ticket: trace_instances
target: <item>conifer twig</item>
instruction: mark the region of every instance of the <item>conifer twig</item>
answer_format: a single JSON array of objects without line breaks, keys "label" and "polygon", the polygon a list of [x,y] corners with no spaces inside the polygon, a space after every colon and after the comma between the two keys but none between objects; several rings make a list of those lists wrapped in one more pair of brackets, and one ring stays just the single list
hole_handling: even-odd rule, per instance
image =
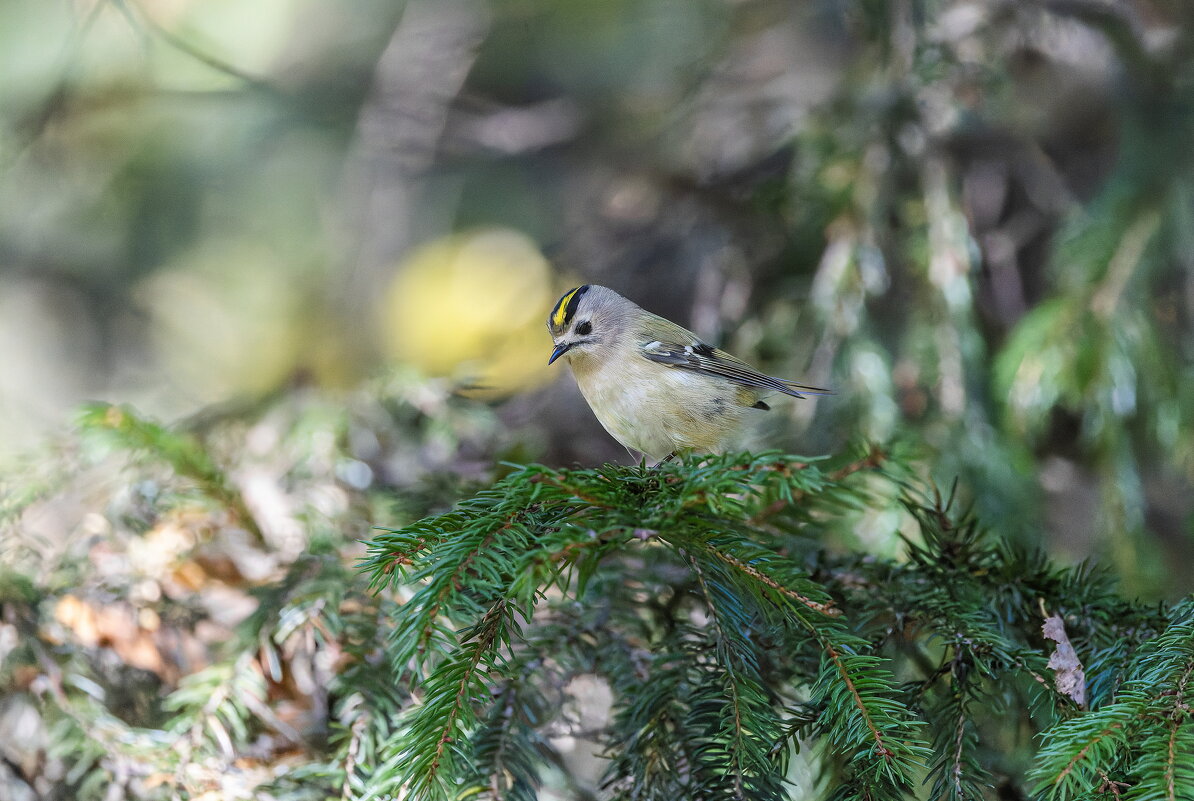
[{"label": "conifer twig", "polygon": [[887,760],[891,760],[895,754],[886,744],[882,734],[876,726],[864,701],[842,660],[840,655],[830,642],[822,640],[823,648],[834,664],[860,713],[876,744],[875,753]]},{"label": "conifer twig", "polygon": [[960,712],[955,730],[953,759],[951,769],[955,791],[958,798],[963,798],[962,775],[963,749],[964,751],[966,715],[964,708],[960,702],[959,707]]},{"label": "conifer twig", "polygon": [[[862,470],[881,466],[887,457],[886,453],[877,446],[873,446],[865,456],[825,475],[832,484],[840,482],[849,476]],[[802,490],[797,490],[792,493],[790,501],[782,498],[775,501],[753,516],[750,520],[751,525],[758,525],[792,505],[804,499],[808,493]],[[783,466],[785,476],[793,469],[799,470],[808,468],[810,464],[806,462],[794,462]]]},{"label": "conifer twig", "polygon": [[[745,798],[742,782],[741,754],[743,747],[743,724],[741,710],[741,702],[736,684],[731,677],[727,683],[730,694],[730,701],[734,716],[735,741],[733,751],[733,758],[736,764],[736,769],[734,775],[735,797],[741,799]],[[717,633],[718,640],[723,643],[726,641],[726,634],[722,626],[717,608],[713,601],[704,574],[695,558],[689,556],[688,560],[698,581],[710,615],[710,619]]]},{"label": "conifer twig", "polygon": [[440,728],[441,733],[436,746],[434,756],[428,770],[427,780],[433,780],[438,774],[445,748],[452,739],[452,731],[463,708],[468,691],[468,684],[485,653],[496,638],[501,618],[507,604],[506,599],[501,599],[493,605],[482,620],[482,625],[488,622],[474,646],[472,656],[458,684],[454,702]]},{"label": "conifer twig", "polygon": [[342,801],[350,801],[351,797],[352,776],[356,769],[361,742],[367,722],[367,714],[362,710],[356,716],[351,727],[351,736],[345,757],[344,772],[345,776],[341,794]]},{"label": "conifer twig", "polygon": [[1067,764],[1051,783],[1055,786],[1061,783],[1077,765],[1081,762],[1092,747],[1096,745],[1102,740],[1118,729],[1122,728],[1122,721],[1116,721],[1102,730],[1093,738],[1088,742],[1071,758]]},{"label": "conifer twig", "polygon": [[706,545],[707,550],[714,556],[780,593],[799,602],[812,610],[831,617],[841,616],[841,611],[833,606],[833,602],[823,603],[815,601],[793,590],[782,585],[756,568],[743,562],[711,545]]}]

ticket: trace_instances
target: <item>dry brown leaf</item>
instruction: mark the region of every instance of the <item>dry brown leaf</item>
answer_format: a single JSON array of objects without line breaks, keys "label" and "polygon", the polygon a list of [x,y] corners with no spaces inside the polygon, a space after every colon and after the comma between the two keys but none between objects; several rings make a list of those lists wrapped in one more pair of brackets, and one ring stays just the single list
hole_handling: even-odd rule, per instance
[{"label": "dry brown leaf", "polygon": [[13,669],[12,676],[12,684],[13,688],[24,691],[30,689],[36,679],[42,675],[41,670],[35,666],[29,665],[18,665]]},{"label": "dry brown leaf", "polygon": [[1086,708],[1086,681],[1082,664],[1068,638],[1062,618],[1058,615],[1046,616],[1042,629],[1043,635],[1048,639],[1058,643],[1048,662],[1048,667],[1055,671],[1055,686],[1058,692],[1069,697],[1081,708]]},{"label": "dry brown leaf", "polygon": [[147,789],[152,789],[163,785],[168,786],[172,784],[176,779],[176,775],[171,772],[155,772],[145,777],[142,781],[142,786]]},{"label": "dry brown leaf", "polygon": [[94,647],[98,641],[98,632],[95,613],[92,608],[79,599],[71,595],[66,595],[56,604],[54,615],[55,619],[64,626],[73,631],[77,639],[85,646]]},{"label": "dry brown leaf", "polygon": [[152,633],[139,625],[135,611],[130,605],[111,605],[99,608],[71,594],[61,598],[55,608],[55,619],[73,632],[78,641],[86,647],[111,647],[123,661],[130,666],[162,674],[164,669],[163,662]]},{"label": "dry brown leaf", "polygon": [[188,591],[197,591],[207,584],[209,578],[207,572],[196,561],[187,561],[178,565],[172,573],[171,578]]}]

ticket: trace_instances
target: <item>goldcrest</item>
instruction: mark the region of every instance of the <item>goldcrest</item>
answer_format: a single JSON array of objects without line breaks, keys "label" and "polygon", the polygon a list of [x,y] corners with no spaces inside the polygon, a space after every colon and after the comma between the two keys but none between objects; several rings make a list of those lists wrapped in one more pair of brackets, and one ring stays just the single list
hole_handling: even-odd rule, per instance
[{"label": "goldcrest", "polygon": [[551,311],[547,323],[554,345],[549,364],[563,357],[570,366],[580,390],[600,423],[619,443],[654,460],[665,461],[685,452],[717,453],[731,447],[749,416],[770,407],[762,399],[775,391],[801,399],[804,394],[831,394],[826,390],[765,375],[739,359],[704,342],[689,330],[647,311],[609,288],[586,284],[564,294]]}]

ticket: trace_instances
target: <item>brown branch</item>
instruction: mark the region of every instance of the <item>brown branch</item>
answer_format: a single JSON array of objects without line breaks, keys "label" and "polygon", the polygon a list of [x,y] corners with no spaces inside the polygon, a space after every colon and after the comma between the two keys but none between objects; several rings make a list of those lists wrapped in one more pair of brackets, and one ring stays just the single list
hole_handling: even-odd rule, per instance
[{"label": "brown branch", "polygon": [[351,728],[351,738],[345,760],[345,777],[341,795],[342,801],[350,801],[352,795],[351,782],[352,776],[355,770],[360,748],[368,718],[365,712],[358,714]]},{"label": "brown branch", "polygon": [[600,500],[593,496],[588,494],[553,477],[543,474],[539,474],[534,476],[529,480],[533,483],[543,483],[565,491],[577,498],[593,506],[608,509],[614,509],[616,507]]},{"label": "brown branch", "polygon": [[[485,652],[496,638],[498,625],[492,624],[486,628],[482,637],[477,640],[473,655],[459,683],[453,705],[444,722],[432,762],[427,775],[429,780],[434,778],[438,773],[445,747],[453,739],[451,733],[456,720],[462,710],[470,681]],[[507,603],[505,599],[500,599],[490,608],[482,622],[499,620]]]},{"label": "brown branch", "polygon": [[1102,782],[1099,789],[1102,792],[1110,793],[1114,798],[1119,799],[1121,796],[1121,791],[1130,787],[1127,783],[1112,780],[1106,772],[1100,769],[1098,772]]},{"label": "brown branch", "polygon": [[878,446],[873,445],[866,456],[828,474],[828,478],[832,481],[840,481],[850,475],[863,469],[880,467],[887,458],[887,454]]},{"label": "brown branch", "polygon": [[1149,210],[1137,217],[1125,231],[1115,252],[1110,259],[1103,279],[1091,297],[1090,306],[1092,313],[1104,323],[1112,317],[1131,278],[1139,266],[1149,244],[1160,225],[1161,217],[1155,210]]},{"label": "brown branch", "polygon": [[1166,798],[1170,801],[1175,801],[1176,797],[1175,790],[1175,761],[1176,741],[1179,728],[1179,721],[1172,718],[1169,722],[1169,736],[1166,769],[1165,769],[1167,789]]},{"label": "brown branch", "polygon": [[293,100],[293,97],[278,87],[261,78],[255,76],[207,52],[165,27],[137,3],[128,1],[117,5],[126,11],[126,15],[134,24],[138,23],[169,46],[210,68],[233,78],[254,89],[279,98]]},{"label": "brown branch", "polygon": [[[739,762],[743,729],[740,707],[741,700],[735,683],[731,677],[728,682],[734,715],[734,725],[735,737],[738,747],[734,756],[738,768],[735,774],[735,796],[739,799],[745,798],[742,780],[742,770]],[[689,556],[689,562],[696,576],[710,613],[710,618],[719,638],[723,642],[727,639],[720,621],[716,607],[713,602],[703,573],[696,559]]]},{"label": "brown branch", "polygon": [[468,554],[468,555],[453,571],[449,581],[445,582],[428,611],[428,622],[420,634],[416,650],[421,654],[425,652],[427,642],[430,640],[434,620],[449,592],[460,587],[460,575],[468,569],[475,557],[479,553],[491,544],[499,533],[509,530],[515,522],[526,510],[521,509],[511,513],[499,528],[490,532],[482,542]]},{"label": "brown branch", "polygon": [[782,594],[797,601],[811,609],[822,614],[833,617],[840,616],[843,612],[833,606],[833,602],[827,603],[817,602],[783,585],[756,568],[743,562],[732,556],[721,551],[710,545],[705,545],[706,549],[719,559],[743,572],[749,576]]},{"label": "brown branch", "polygon": [[862,716],[876,743],[876,753],[888,760],[892,759],[894,755],[893,751],[885,745],[882,734],[874,723],[861,697],[837,651],[829,642],[822,640],[825,651],[835,665]]},{"label": "brown branch", "polygon": [[1176,800],[1175,787],[1175,778],[1176,742],[1180,724],[1180,718],[1189,713],[1184,698],[1186,686],[1194,670],[1194,662],[1190,662],[1178,683],[1175,698],[1174,713],[1169,718],[1169,728],[1168,757],[1165,770],[1167,787],[1167,800],[1172,801]]},{"label": "brown branch", "polygon": [[1186,712],[1189,712],[1184,698],[1186,687],[1194,671],[1194,661],[1191,661],[1178,683],[1176,694],[1176,702],[1175,707]]},{"label": "brown branch", "polygon": [[[880,467],[887,458],[886,453],[877,446],[873,446],[866,456],[827,474],[826,478],[831,482],[836,483],[861,470]],[[803,491],[797,491],[792,494],[791,502],[784,499],[778,499],[750,519],[749,524],[758,525],[791,505],[803,500],[807,493]],[[797,462],[790,465],[776,465],[774,469],[780,470],[785,475],[790,475],[792,470],[801,470],[809,467],[809,463]]]},{"label": "brown branch", "polygon": [[1083,759],[1090,748],[1115,730],[1122,727],[1122,723],[1117,722],[1103,730],[1080,750],[1070,761],[1066,766],[1051,783],[1056,785],[1065,779],[1065,778],[1078,763]]},{"label": "brown branch", "polygon": [[[506,773],[504,767],[507,739],[503,736],[494,757],[494,767],[490,779],[490,790],[494,801],[501,801],[503,796],[501,784],[501,780]],[[510,722],[513,717],[514,709],[513,693],[507,686],[505,702],[502,713],[503,724],[502,729],[503,735],[508,734],[510,729]]]},{"label": "brown branch", "polygon": [[[427,643],[430,639],[435,618],[448,594],[453,589],[459,587],[459,577],[462,572],[467,569],[476,555],[493,541],[495,535],[492,531],[479,546],[471,551],[467,557],[454,570],[450,579],[443,586],[428,611],[428,620],[427,624],[420,633],[416,650],[421,654],[425,652]],[[503,530],[509,526],[510,521],[503,525]]]},{"label": "brown branch", "polygon": [[[959,798],[964,798],[961,781],[962,769],[962,754],[964,746],[964,742],[966,715],[964,709],[959,716],[957,726],[955,732],[955,745],[953,763],[952,769],[955,791]],[[959,707],[961,710],[961,703]]]}]

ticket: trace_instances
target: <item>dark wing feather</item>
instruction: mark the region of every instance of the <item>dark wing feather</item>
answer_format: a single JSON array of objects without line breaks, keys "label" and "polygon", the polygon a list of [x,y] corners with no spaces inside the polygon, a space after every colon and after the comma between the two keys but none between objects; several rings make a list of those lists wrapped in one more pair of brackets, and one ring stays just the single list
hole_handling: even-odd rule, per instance
[{"label": "dark wing feather", "polygon": [[813,394],[833,394],[828,390],[799,384],[763,374],[730,354],[700,341],[695,335],[683,328],[662,318],[655,317],[645,329],[644,337],[649,336],[653,338],[641,344],[642,355],[649,360],[672,367],[715,375],[745,386],[782,393],[796,397],[803,397],[802,393]]}]

